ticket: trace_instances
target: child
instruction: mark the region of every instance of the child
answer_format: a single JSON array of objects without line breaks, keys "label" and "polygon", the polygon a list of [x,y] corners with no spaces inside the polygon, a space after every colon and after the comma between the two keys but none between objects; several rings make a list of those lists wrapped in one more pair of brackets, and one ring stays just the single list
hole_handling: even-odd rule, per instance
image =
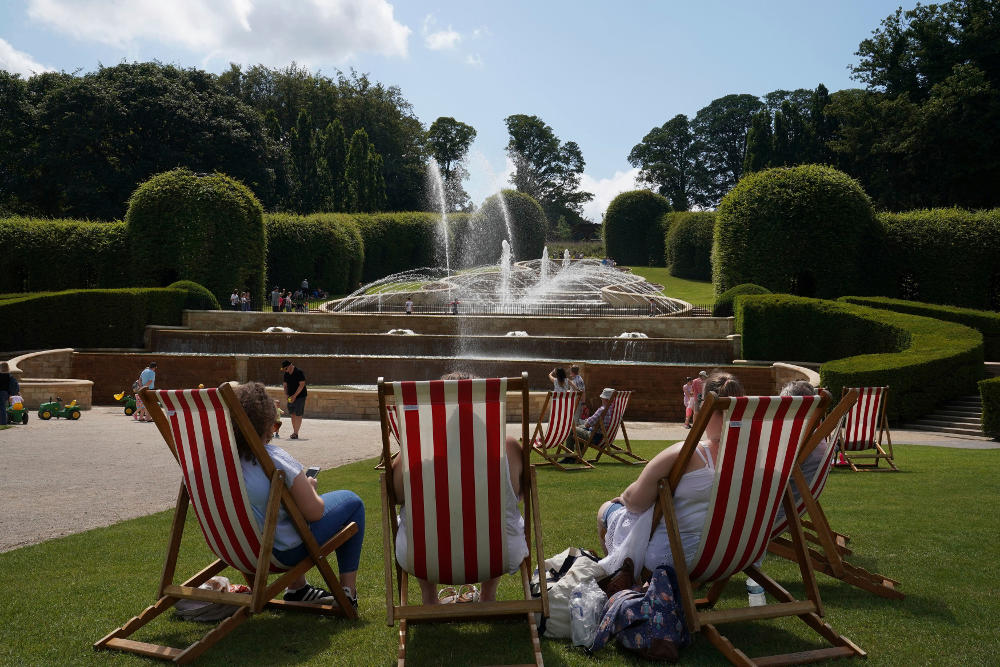
[{"label": "child", "polygon": [[279,438],[279,432],[282,423],[281,418],[284,413],[281,409],[279,400],[274,398],[274,403],[276,411],[273,426],[273,438]]},{"label": "child", "polygon": [[9,405],[15,409],[23,409],[23,397],[17,394],[15,394],[9,397]]}]

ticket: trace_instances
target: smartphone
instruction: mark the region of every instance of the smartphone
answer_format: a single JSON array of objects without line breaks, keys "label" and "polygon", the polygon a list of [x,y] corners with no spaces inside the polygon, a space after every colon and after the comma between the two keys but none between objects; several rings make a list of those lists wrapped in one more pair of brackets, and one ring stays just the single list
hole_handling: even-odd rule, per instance
[{"label": "smartphone", "polygon": [[321,469],[320,467],[312,466],[307,469],[305,473],[307,477],[311,477],[316,478]]}]

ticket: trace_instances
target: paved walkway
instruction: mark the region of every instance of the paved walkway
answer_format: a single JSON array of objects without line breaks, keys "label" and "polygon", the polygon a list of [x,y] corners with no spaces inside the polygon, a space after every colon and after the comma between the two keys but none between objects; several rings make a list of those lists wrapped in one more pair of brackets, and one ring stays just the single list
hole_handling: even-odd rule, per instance
[{"label": "paved walkway", "polygon": [[[175,504],[179,478],[177,466],[153,424],[139,423],[124,415],[120,408],[101,406],[85,412],[78,422],[56,419],[44,423],[32,414],[28,425],[0,431],[0,548],[0,552],[167,509]],[[378,422],[305,419],[299,440],[287,440],[291,424],[286,420],[279,444],[305,464],[329,468],[376,456],[382,451]],[[983,449],[1000,447],[996,441],[901,430],[891,432],[895,443]],[[688,431],[676,423],[626,422],[630,440],[675,440],[684,438]],[[519,426],[509,424],[508,433],[518,435]]]}]

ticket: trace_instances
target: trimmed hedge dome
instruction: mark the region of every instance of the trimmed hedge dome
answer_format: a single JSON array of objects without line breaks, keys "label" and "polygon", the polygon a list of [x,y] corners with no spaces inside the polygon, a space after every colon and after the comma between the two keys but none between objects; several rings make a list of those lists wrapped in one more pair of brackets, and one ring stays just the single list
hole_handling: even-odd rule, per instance
[{"label": "trimmed hedge dome", "polygon": [[716,298],[713,308],[712,315],[718,317],[730,317],[734,315],[734,304],[736,297],[746,295],[754,295],[771,294],[771,291],[761,286],[751,283],[747,283],[732,287]]},{"label": "trimmed hedge dome", "polygon": [[221,309],[219,301],[216,298],[207,288],[195,282],[187,280],[181,280],[168,285],[168,289],[180,289],[187,292],[188,296],[185,300],[183,307],[186,309],[197,310],[217,310]]},{"label": "trimmed hedge dome", "polygon": [[714,288],[718,295],[742,283],[755,283],[773,291],[813,297],[832,298],[847,294],[869,294],[882,283],[874,257],[881,246],[879,229],[870,200],[856,180],[833,168],[816,165],[769,169],[745,176],[723,199],[717,211],[712,259]]},{"label": "trimmed hedge dome", "polygon": [[162,286],[180,280],[190,280],[205,286],[217,299],[224,300],[234,289],[249,290],[254,299],[263,299],[264,289],[266,238],[261,205],[249,189],[237,181],[222,174],[201,175],[183,168],[155,175],[137,188],[130,199],[126,217],[131,255],[133,280],[136,285]]},{"label": "trimmed hedge dome", "polygon": [[[458,229],[453,229],[456,248],[454,252],[462,265],[471,266],[496,263],[500,257],[502,240],[507,237],[504,215],[497,194],[486,199],[478,210],[470,216],[464,225],[457,221]],[[547,224],[544,212],[539,203],[530,195],[514,190],[502,190],[503,202],[509,215],[512,228],[512,251],[515,262],[540,258],[544,247]]]},{"label": "trimmed hedge dome", "polygon": [[620,264],[644,266],[664,266],[664,235],[661,223],[662,216],[671,210],[669,200],[648,190],[635,190],[619,194],[613,199],[605,214],[602,230],[606,254]]},{"label": "trimmed hedge dome", "polygon": [[665,260],[671,275],[678,277],[706,281],[711,279],[711,253],[713,240],[715,212],[678,212],[667,214],[664,224],[668,229],[665,239]]}]

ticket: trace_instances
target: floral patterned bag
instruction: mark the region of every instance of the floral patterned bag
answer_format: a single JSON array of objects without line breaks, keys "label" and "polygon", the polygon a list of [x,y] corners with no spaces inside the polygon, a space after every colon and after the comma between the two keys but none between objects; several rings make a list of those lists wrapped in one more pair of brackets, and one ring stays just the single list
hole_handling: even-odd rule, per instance
[{"label": "floral patterned bag", "polygon": [[684,621],[683,610],[677,598],[678,585],[675,570],[669,566],[663,565],[657,567],[648,585],[619,591],[610,598],[604,609],[604,614],[594,642],[588,652],[598,650],[615,638],[624,647],[650,660],[677,661],[680,650],[691,643],[691,636]]}]

